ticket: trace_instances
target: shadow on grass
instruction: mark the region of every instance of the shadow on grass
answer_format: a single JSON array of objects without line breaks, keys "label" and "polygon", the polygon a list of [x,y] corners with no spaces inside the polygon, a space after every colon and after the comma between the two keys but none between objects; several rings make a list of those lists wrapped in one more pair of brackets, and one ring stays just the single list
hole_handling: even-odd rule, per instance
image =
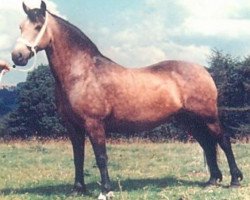
[{"label": "shadow on grass", "polygon": [[130,191],[140,190],[146,187],[162,188],[171,187],[181,186],[194,187],[204,187],[204,182],[194,181],[185,180],[179,179],[175,177],[166,177],[164,178],[156,178],[138,179],[128,179],[120,182],[120,186],[121,185],[123,190]]},{"label": "shadow on grass", "polygon": [[[204,183],[203,182],[183,180],[175,178],[176,177],[164,177],[166,178],[153,179],[155,178],[139,179],[129,179],[122,181],[113,182],[112,184],[114,187],[114,191],[118,191],[121,189],[124,191],[132,191],[143,190],[145,187],[162,188],[179,186],[198,187],[203,187]],[[52,186],[45,185],[41,185],[33,187],[27,188],[9,188],[1,189],[0,191],[0,195],[4,195],[5,196],[15,194],[32,194],[44,196],[59,195],[64,195],[69,196],[71,195],[72,187],[74,187],[70,184],[59,184],[57,185],[50,185]],[[94,191],[100,190],[100,186],[96,183],[93,183],[95,182],[87,184],[88,193],[84,195],[91,196],[95,196]],[[123,188],[119,188],[119,184],[121,187]]]},{"label": "shadow on grass", "polygon": [[66,196],[68,192],[68,195],[72,188],[72,185],[68,184],[60,184],[56,185],[50,185],[52,186],[47,185],[43,185],[33,186],[28,188],[22,187],[24,188],[9,188],[1,189],[0,192],[1,195],[5,195],[20,194],[34,194],[46,196],[53,195],[60,195],[65,194]]},{"label": "shadow on grass", "polygon": [[[29,194],[42,196],[47,197],[55,195],[58,196],[71,196],[73,195],[72,191],[73,185],[71,184],[58,184],[56,185],[41,185],[29,187],[17,188],[9,188],[1,189],[0,191],[0,195],[6,196],[11,195],[16,195]],[[95,189],[99,189],[97,183],[91,183],[87,185],[88,189],[88,192],[82,195],[91,196],[97,196],[93,193]]]}]

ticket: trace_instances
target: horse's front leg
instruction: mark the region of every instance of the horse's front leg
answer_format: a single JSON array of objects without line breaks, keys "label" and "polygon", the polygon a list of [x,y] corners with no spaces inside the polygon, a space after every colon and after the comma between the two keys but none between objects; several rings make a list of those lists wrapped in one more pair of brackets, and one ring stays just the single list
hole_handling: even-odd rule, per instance
[{"label": "horse's front leg", "polygon": [[86,187],[84,181],[84,163],[85,143],[85,132],[79,128],[76,128],[71,126],[70,130],[70,139],[72,144],[73,150],[74,161],[75,171],[75,181],[73,190],[73,194],[79,194],[86,192]]},{"label": "horse's front leg", "polygon": [[86,121],[86,129],[89,135],[89,136],[94,152],[96,158],[96,162],[98,167],[100,171],[101,179],[101,183],[102,195],[107,195],[111,190],[111,185],[108,172],[107,165],[108,159],[106,151],[106,140],[104,126],[102,122],[98,120],[93,119],[89,119],[87,120]]}]

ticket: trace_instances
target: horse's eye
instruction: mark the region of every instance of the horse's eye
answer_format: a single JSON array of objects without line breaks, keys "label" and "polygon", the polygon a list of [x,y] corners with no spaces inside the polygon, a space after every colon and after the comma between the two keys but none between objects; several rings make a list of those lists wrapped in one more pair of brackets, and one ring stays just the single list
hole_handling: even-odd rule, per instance
[{"label": "horse's eye", "polygon": [[42,27],[43,26],[37,25],[35,28],[36,31],[40,31]]}]

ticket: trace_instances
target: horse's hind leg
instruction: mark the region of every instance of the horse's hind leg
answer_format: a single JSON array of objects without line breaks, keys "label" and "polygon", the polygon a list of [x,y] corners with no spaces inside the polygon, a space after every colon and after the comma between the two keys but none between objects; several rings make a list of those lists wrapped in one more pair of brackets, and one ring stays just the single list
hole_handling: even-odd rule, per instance
[{"label": "horse's hind leg", "polygon": [[205,154],[208,167],[209,167],[210,177],[208,181],[207,180],[206,185],[216,185],[218,180],[222,182],[222,174],[218,166],[217,161],[217,140],[210,134],[210,130],[207,125],[202,118],[193,113],[184,113],[179,116],[179,118],[184,126],[190,131],[194,138],[195,138],[202,148]]},{"label": "horse's hind leg", "polygon": [[240,182],[243,178],[243,175],[241,171],[239,169],[236,163],[234,155],[232,149],[230,139],[230,137],[223,134],[218,140],[219,143],[221,147],[225,153],[225,154],[227,158],[230,170],[231,176],[231,186],[240,186],[239,180]]},{"label": "horse's hind leg", "polygon": [[227,158],[227,159],[229,166],[232,179],[231,180],[231,185],[234,186],[238,186],[240,185],[239,180],[243,180],[243,176],[236,163],[234,155],[232,149],[230,139],[230,137],[224,134],[221,129],[220,125],[219,120],[214,121],[216,122],[211,123],[207,123],[207,125],[209,129],[211,134],[215,136],[216,140],[217,141],[224,152]]},{"label": "horse's hind leg", "polygon": [[203,149],[205,154],[210,173],[210,177],[208,181],[206,182],[206,186],[209,185],[216,185],[218,180],[221,182],[222,180],[222,174],[218,166],[217,161],[217,142],[215,138],[211,135],[209,130],[207,126],[205,124],[197,122],[192,126],[191,130],[194,138],[196,139]]}]

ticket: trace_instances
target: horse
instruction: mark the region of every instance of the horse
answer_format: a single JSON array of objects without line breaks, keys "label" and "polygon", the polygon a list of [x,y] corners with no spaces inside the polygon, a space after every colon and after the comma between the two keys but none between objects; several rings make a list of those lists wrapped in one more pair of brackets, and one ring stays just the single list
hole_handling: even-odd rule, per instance
[{"label": "horse", "polygon": [[72,24],[48,11],[45,3],[41,1],[40,7],[31,9],[23,3],[23,9],[28,17],[20,24],[21,34],[12,52],[12,60],[16,65],[25,66],[34,53],[45,50],[52,73],[55,79],[55,93],[57,107],[66,125],[73,148],[75,172],[74,192],[86,192],[86,186],[84,180],[84,156],[85,136],[87,135],[92,145],[101,178],[101,191],[104,196],[109,193],[112,189],[107,166],[108,158],[106,150],[106,133],[113,132],[143,131],[151,129],[165,122],[172,116],[177,116],[192,134],[204,150],[210,174],[206,185],[215,185],[222,180],[222,174],[217,163],[216,149],[219,145],[226,155],[230,170],[232,186],[239,186],[243,176],[236,163],[228,134],[225,134],[219,120],[217,102],[217,89],[211,76],[203,66],[189,62],[173,60],[164,61],[150,66],[138,68],[129,68],[121,66],[103,55],[96,46],[82,31]]}]

